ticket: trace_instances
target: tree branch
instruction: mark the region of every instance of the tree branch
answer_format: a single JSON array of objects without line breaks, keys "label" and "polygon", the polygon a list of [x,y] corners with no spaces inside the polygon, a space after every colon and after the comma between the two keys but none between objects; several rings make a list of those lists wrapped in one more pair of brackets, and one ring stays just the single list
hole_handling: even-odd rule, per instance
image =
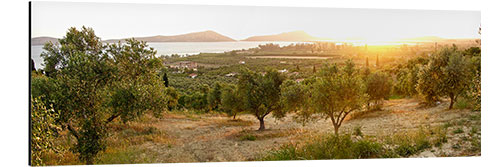
[{"label": "tree branch", "polygon": [[107,119],[106,123],[110,123],[112,121],[120,115],[119,113],[115,113],[115,114],[111,116],[111,117]]},{"label": "tree branch", "polygon": [[79,137],[79,136],[78,132],[74,129],[70,123],[68,123],[67,126],[68,129],[72,135],[78,139]]}]

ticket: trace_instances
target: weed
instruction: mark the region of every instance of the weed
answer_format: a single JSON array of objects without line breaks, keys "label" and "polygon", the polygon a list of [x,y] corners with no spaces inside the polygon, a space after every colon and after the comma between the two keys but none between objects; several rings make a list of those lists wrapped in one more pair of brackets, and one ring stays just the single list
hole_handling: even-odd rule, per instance
[{"label": "weed", "polygon": [[472,107],[472,106],[468,100],[464,98],[460,98],[458,99],[457,100],[457,101],[454,106],[454,108],[461,109],[468,109]]},{"label": "weed", "polygon": [[459,138],[463,141],[468,141],[470,139],[466,136],[463,136]]},{"label": "weed", "polygon": [[477,126],[474,126],[472,127],[470,133],[472,137],[473,134],[477,134],[478,132],[479,131]]},{"label": "weed", "polygon": [[436,128],[435,132],[436,136],[434,139],[433,144],[434,142],[434,146],[439,147],[444,143],[446,143],[448,141],[447,138],[446,131],[447,133],[446,128]]},{"label": "weed", "polygon": [[362,138],[363,134],[361,130],[363,128],[361,126],[357,126],[355,127],[354,128],[354,135],[359,136],[361,136]]},{"label": "weed", "polygon": [[285,145],[276,150],[269,152],[260,159],[265,160],[306,160],[329,159],[345,159],[368,158],[393,157],[397,157],[397,155],[392,152],[383,148],[382,144],[375,141],[364,139],[356,141],[353,141],[349,135],[330,135],[326,136],[322,136],[312,140],[304,145],[300,147],[293,145]]},{"label": "weed", "polygon": [[396,99],[400,99],[404,98],[404,96],[395,94],[393,94],[388,98],[391,100]]},{"label": "weed", "polygon": [[469,116],[469,120],[473,121],[477,121],[481,119],[481,115],[477,114],[474,114]]},{"label": "weed", "polygon": [[471,140],[471,146],[472,146],[469,150],[469,151],[474,152],[481,152],[481,140],[477,137],[472,137]]},{"label": "weed", "polygon": [[123,148],[117,148],[109,149],[102,153],[99,157],[98,164],[123,164],[144,163],[153,163],[155,158],[155,156],[151,156],[149,153],[148,156],[142,156],[146,154],[144,150],[131,147],[125,148],[126,147]]},{"label": "weed", "polygon": [[443,128],[447,129],[448,128],[452,126],[453,125],[449,122],[446,122],[443,126]]},{"label": "weed", "polygon": [[454,134],[464,133],[465,132],[461,129],[463,128],[459,128],[453,131]]},{"label": "weed", "polygon": [[398,155],[405,157],[409,156],[416,153],[418,151],[416,147],[415,147],[409,143],[403,143],[397,147],[396,148],[395,150]]},{"label": "weed", "polygon": [[248,141],[254,141],[258,138],[256,136],[249,134],[242,136],[241,139],[243,141],[247,140]]},{"label": "weed", "polygon": [[457,120],[456,125],[463,126],[466,122],[466,120],[462,119],[458,121]]}]

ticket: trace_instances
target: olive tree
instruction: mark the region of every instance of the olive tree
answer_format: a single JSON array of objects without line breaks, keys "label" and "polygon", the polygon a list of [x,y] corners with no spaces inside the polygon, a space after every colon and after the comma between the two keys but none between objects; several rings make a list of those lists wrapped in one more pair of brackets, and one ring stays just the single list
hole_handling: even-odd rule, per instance
[{"label": "olive tree", "polygon": [[377,72],[375,73],[369,74],[365,82],[366,84],[366,92],[369,98],[367,101],[367,109],[370,109],[370,103],[373,102],[375,106],[376,105],[380,105],[381,101],[386,98],[388,98],[391,92],[392,84],[390,77],[386,74],[381,72]]},{"label": "olive tree", "polygon": [[461,54],[461,52],[457,50],[456,46],[449,48],[444,48],[432,56],[428,64],[422,67],[418,75],[419,81],[418,79],[417,89],[420,94],[423,95],[427,103],[431,104],[439,100],[439,96],[448,96],[450,100],[449,110],[453,107],[455,101],[469,86],[471,78],[469,60]]},{"label": "olive tree", "polygon": [[259,130],[265,130],[264,118],[272,112],[276,112],[281,110],[280,97],[280,86],[285,78],[275,70],[267,70],[264,74],[253,72],[246,68],[243,68],[240,76],[239,77],[237,86],[244,104],[245,110],[253,114],[259,121],[260,125]]},{"label": "olive tree", "polygon": [[48,88],[52,90],[36,91],[32,92],[51,92],[45,96],[60,116],[56,121],[64,128],[69,130],[70,134],[75,137],[77,142],[72,149],[78,154],[80,159],[88,164],[93,164],[97,153],[105,149],[104,140],[107,134],[107,125],[116,118],[120,118],[125,122],[133,119],[141,115],[147,110],[157,114],[166,108],[169,99],[166,90],[157,72],[161,66],[160,60],[155,57],[156,52],[145,43],[130,39],[123,43],[104,45],[91,28],[84,27],[80,30],[71,27],[64,37],[59,40],[59,46],[48,42],[44,47],[45,52],[40,55],[44,58],[45,70],[50,78],[48,82],[54,86],[47,87],[32,85],[32,88]]},{"label": "olive tree", "polygon": [[221,103],[221,91],[222,87],[220,83],[218,82],[216,83],[215,83],[214,87],[209,91],[207,99],[210,110],[219,110]]},{"label": "olive tree", "polygon": [[454,103],[459,95],[460,95],[466,91],[470,82],[471,75],[472,75],[468,65],[469,61],[463,56],[458,54],[452,54],[449,58],[446,66],[442,68],[442,70],[444,75],[441,87],[441,92],[450,98],[450,102],[449,109],[452,109]]},{"label": "olive tree", "polygon": [[362,79],[358,75],[358,69],[355,68],[353,62],[348,60],[343,68],[340,69],[334,64],[321,69],[319,74],[316,78],[311,79],[307,82],[295,83],[287,81],[282,88],[282,97],[284,108],[296,113],[301,117],[303,121],[313,120],[317,118],[314,115],[321,117],[330,119],[334,128],[335,134],[338,134],[339,129],[346,117],[350,114],[350,113],[361,110],[366,101],[367,97]]},{"label": "olive tree", "polygon": [[238,113],[240,113],[244,111],[244,105],[240,94],[241,92],[237,89],[236,85],[231,84],[226,86],[222,89],[221,96],[221,108],[224,113],[228,114],[228,116],[232,116],[233,120],[235,120]]}]

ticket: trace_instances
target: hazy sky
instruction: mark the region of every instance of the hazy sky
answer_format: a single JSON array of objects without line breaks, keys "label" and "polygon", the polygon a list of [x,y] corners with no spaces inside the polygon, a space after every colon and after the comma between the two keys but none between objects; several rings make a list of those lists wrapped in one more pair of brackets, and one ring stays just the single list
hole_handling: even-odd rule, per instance
[{"label": "hazy sky", "polygon": [[437,36],[445,38],[479,38],[478,31],[481,16],[479,11],[440,11],[418,10],[357,9],[323,8],[258,7],[248,6],[207,6],[152,4],[89,3],[49,2],[32,2],[32,37],[47,36],[61,38],[69,27],[78,27],[85,26],[93,28],[98,36],[105,39],[162,35],[174,35],[192,32],[211,30],[238,40],[257,35],[266,35],[298,30],[302,30],[314,36],[334,39],[359,38],[371,40],[397,39],[424,36]]}]

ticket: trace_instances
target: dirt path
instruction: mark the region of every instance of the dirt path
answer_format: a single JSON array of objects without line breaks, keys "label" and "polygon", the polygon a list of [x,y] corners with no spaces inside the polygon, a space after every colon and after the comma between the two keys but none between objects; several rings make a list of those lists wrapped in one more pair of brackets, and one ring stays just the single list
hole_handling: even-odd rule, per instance
[{"label": "dirt path", "polygon": [[[152,154],[157,155],[157,162],[198,162],[221,161],[242,161],[251,160],[263,152],[276,148],[286,143],[299,141],[310,136],[328,132],[333,132],[333,128],[330,121],[322,119],[308,124],[303,127],[301,123],[294,122],[291,116],[285,118],[281,120],[276,120],[270,116],[265,119],[268,130],[261,132],[255,132],[259,125],[257,119],[250,115],[245,115],[239,116],[240,121],[231,121],[230,118],[219,116],[188,116],[170,114],[153,124],[158,129],[165,132],[176,141],[172,144],[164,144],[148,142],[140,146],[145,148]],[[361,126],[363,134],[375,136],[388,135],[398,132],[412,130],[416,129],[422,126],[425,127],[442,125],[448,122],[467,116],[470,111],[466,110],[447,110],[447,101],[432,108],[418,108],[418,100],[410,99],[400,99],[396,100],[385,101],[384,108],[380,111],[370,112],[356,117],[355,119],[347,120],[341,128],[342,132],[350,132],[354,127]]]}]

